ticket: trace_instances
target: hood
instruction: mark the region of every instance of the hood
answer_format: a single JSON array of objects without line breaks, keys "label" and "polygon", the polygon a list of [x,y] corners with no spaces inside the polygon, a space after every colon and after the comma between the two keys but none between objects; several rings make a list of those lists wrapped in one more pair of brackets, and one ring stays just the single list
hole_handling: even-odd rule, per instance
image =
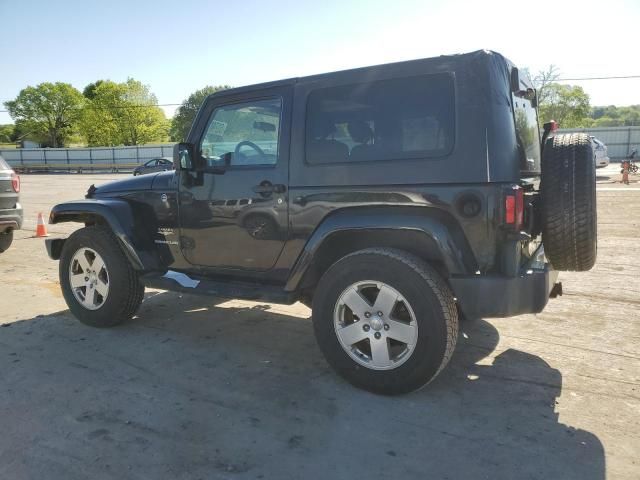
[{"label": "hood", "polygon": [[173,184],[173,179],[175,175],[175,171],[168,171],[149,174],[133,176],[128,178],[107,183],[96,187],[93,184],[89,189],[87,196],[89,198],[97,194],[104,194],[130,192],[150,190],[159,188],[165,190],[169,189]]}]

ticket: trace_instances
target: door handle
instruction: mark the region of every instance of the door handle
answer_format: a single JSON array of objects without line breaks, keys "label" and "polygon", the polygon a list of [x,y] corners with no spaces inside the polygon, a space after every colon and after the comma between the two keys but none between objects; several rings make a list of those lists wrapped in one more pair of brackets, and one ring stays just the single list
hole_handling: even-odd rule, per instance
[{"label": "door handle", "polygon": [[273,193],[284,193],[286,190],[286,186],[283,184],[273,184],[267,181],[263,181],[261,184],[257,185],[252,188],[253,192],[263,195],[267,195]]}]

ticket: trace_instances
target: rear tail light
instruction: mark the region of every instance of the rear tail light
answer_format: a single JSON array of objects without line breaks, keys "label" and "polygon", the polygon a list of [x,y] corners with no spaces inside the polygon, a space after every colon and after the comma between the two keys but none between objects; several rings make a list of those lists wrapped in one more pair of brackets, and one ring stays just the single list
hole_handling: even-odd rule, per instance
[{"label": "rear tail light", "polygon": [[20,191],[20,178],[17,174],[13,173],[11,178],[12,182],[12,187],[15,193],[19,193]]},{"label": "rear tail light", "polygon": [[505,212],[505,216],[504,220],[506,224],[512,226],[514,230],[519,230],[523,224],[524,202],[523,190],[520,186],[515,186],[506,192],[504,198]]}]

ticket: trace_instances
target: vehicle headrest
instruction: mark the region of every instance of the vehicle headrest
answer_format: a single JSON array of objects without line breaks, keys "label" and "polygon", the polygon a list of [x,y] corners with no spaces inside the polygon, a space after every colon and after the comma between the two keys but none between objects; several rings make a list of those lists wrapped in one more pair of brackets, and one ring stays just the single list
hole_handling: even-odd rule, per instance
[{"label": "vehicle headrest", "polygon": [[370,142],[373,137],[373,132],[369,125],[364,121],[350,121],[347,126],[348,132],[351,137],[355,142],[364,144]]}]

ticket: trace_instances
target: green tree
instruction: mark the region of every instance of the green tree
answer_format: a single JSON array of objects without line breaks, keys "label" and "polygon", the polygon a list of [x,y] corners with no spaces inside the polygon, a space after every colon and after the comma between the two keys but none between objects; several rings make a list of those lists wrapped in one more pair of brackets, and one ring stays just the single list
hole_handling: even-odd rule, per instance
[{"label": "green tree", "polygon": [[533,78],[533,84],[537,91],[538,104],[543,105],[548,102],[551,92],[549,88],[549,85],[557,81],[560,75],[557,67],[552,64],[545,70],[539,71]]},{"label": "green tree", "polygon": [[15,127],[13,124],[5,124],[0,126],[0,143],[10,143],[14,141]]},{"label": "green tree", "polygon": [[4,103],[10,115],[15,121],[17,127],[26,132],[34,138],[52,147],[62,147],[73,133],[79,120],[84,99],[80,92],[69,84],[59,82],[53,83],[40,83],[35,87],[30,86],[20,91],[16,99]]},{"label": "green tree", "polygon": [[147,86],[136,80],[129,78],[125,83],[117,83],[107,80],[101,80],[85,87],[85,95],[90,97],[84,110],[81,125],[81,131],[89,146],[138,145],[153,142],[166,141],[168,133],[168,123],[161,108],[157,106],[157,99]]},{"label": "green tree", "polygon": [[107,80],[96,86],[97,82],[89,85],[84,89],[84,93],[88,100],[83,111],[80,127],[81,134],[85,137],[88,146],[114,146],[124,143],[119,131],[118,123],[119,109],[125,106],[122,101],[124,94],[124,87],[120,84]]},{"label": "green tree", "polygon": [[231,88],[229,85],[223,85],[219,86],[207,86],[193,93],[185,100],[181,104],[171,122],[170,135],[171,140],[177,142],[184,141],[186,138],[197,113],[207,96],[218,91]]},{"label": "green tree", "polygon": [[545,89],[545,97],[543,101],[539,103],[539,116],[541,124],[552,119],[558,122],[561,128],[574,128],[587,127],[591,125],[592,121],[589,115],[591,111],[589,101],[589,97],[581,87],[561,84],[557,83],[549,83]]},{"label": "green tree", "polygon": [[85,98],[92,100],[95,98],[95,90],[105,81],[103,80],[97,80],[97,81],[89,84],[85,87],[82,93]]},{"label": "green tree", "polygon": [[591,110],[591,117],[593,120],[593,126],[613,127],[614,126],[640,126],[640,105],[631,105],[633,106],[615,107],[617,106],[595,107]]},{"label": "green tree", "polygon": [[136,145],[167,140],[168,132],[166,118],[163,111],[160,107],[156,106],[158,102],[157,97],[150,91],[149,87],[136,80],[129,78],[125,84],[126,88],[124,97],[124,101],[130,106],[122,109],[120,126],[125,145]]}]

